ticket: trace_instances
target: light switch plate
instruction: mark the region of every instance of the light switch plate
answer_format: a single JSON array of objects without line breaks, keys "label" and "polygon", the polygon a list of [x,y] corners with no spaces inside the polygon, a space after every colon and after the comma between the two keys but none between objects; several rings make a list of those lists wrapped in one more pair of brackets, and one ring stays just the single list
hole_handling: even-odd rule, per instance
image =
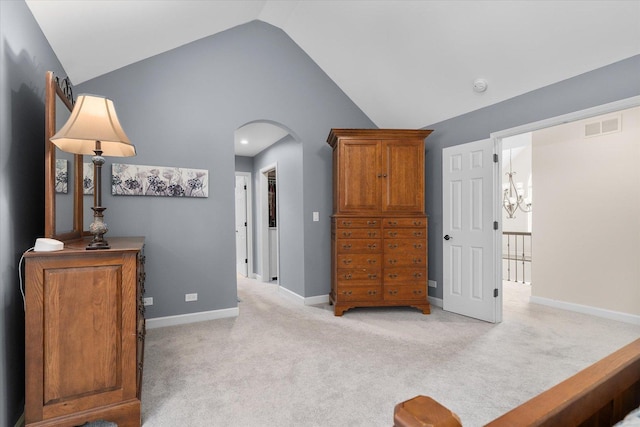
[{"label": "light switch plate", "polygon": [[318,222],[319,220],[319,212],[313,212],[313,220],[314,222]]}]

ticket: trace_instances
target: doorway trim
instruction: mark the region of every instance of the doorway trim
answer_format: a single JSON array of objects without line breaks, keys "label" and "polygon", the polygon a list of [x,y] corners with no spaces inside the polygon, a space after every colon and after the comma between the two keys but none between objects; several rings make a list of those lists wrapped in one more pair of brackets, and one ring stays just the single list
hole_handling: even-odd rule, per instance
[{"label": "doorway trim", "polygon": [[251,278],[255,278],[255,273],[253,267],[253,231],[254,227],[253,225],[252,210],[253,212],[252,203],[253,198],[252,191],[252,172],[242,172],[236,171],[234,176],[245,176],[247,189],[246,195],[247,199],[246,203],[247,213],[246,211],[247,231],[246,243],[247,245],[247,268],[248,273],[247,277]]},{"label": "doorway trim", "polygon": [[[260,169],[259,174],[259,188],[258,192],[259,196],[258,225],[258,258],[260,261],[260,274],[255,276],[262,282],[270,282],[271,274],[269,264],[269,236],[268,213],[268,179],[267,174],[271,171],[275,171],[276,179],[276,188],[278,188],[278,180],[277,161]],[[276,231],[277,241],[276,249],[277,257],[278,283],[281,283],[280,272],[280,249],[279,245],[280,237],[280,227],[278,226]],[[276,218],[280,218],[279,211],[279,192],[276,190]]]},{"label": "doorway trim", "polygon": [[[494,146],[499,159],[498,170],[502,164],[502,139],[559,125],[565,124],[635,107],[640,107],[640,95],[639,95],[577,111],[499,131],[490,133],[490,137],[494,142]],[[589,307],[571,303],[557,302],[534,297],[529,300],[540,304],[577,312],[584,313],[627,323],[640,324],[636,316],[593,307]],[[500,280],[500,292],[502,292],[502,261],[501,256],[496,259],[496,267]],[[497,248],[502,255],[502,239],[500,238]],[[502,223],[501,216],[499,216],[499,233],[502,234]],[[501,180],[497,178],[496,186],[501,186]],[[501,208],[498,200],[497,209]]]}]

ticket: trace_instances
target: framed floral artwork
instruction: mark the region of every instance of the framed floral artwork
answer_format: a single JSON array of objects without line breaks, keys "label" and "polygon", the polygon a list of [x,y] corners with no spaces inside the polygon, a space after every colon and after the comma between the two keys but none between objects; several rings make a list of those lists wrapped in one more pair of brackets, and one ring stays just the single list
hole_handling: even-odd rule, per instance
[{"label": "framed floral artwork", "polygon": [[112,168],[112,195],[128,195],[153,196],[207,198],[208,194],[208,170],[174,167],[131,165],[113,163]]}]

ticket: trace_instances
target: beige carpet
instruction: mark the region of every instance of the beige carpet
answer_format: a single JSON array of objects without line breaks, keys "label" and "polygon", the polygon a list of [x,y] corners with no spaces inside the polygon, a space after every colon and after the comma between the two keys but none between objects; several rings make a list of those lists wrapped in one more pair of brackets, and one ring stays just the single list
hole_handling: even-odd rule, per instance
[{"label": "beige carpet", "polygon": [[239,317],[150,330],[147,334],[142,399],[144,427],[167,426],[337,426],[391,426],[394,404],[420,394],[430,395],[456,412],[466,426],[480,426],[640,336],[640,327],[528,303],[529,286],[505,282],[504,322],[494,325],[446,312],[434,306],[428,317],[411,308],[352,309],[342,317],[334,317],[331,305],[301,306],[279,293],[277,286],[239,278]]}]

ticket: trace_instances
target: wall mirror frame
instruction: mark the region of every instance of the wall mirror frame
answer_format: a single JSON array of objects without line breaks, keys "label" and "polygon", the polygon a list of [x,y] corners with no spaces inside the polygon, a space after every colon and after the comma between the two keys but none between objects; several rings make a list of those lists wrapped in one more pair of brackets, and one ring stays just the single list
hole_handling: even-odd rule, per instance
[{"label": "wall mirror frame", "polygon": [[[46,74],[45,102],[45,237],[66,241],[82,238],[83,222],[83,159],[82,155],[64,153],[53,144],[50,139],[66,121],[73,108],[74,102],[72,86],[68,78],[61,79],[49,70]],[[66,159],[66,183],[61,180],[60,171],[56,172],[56,161]],[[61,191],[61,186],[66,188],[67,192]]]}]

